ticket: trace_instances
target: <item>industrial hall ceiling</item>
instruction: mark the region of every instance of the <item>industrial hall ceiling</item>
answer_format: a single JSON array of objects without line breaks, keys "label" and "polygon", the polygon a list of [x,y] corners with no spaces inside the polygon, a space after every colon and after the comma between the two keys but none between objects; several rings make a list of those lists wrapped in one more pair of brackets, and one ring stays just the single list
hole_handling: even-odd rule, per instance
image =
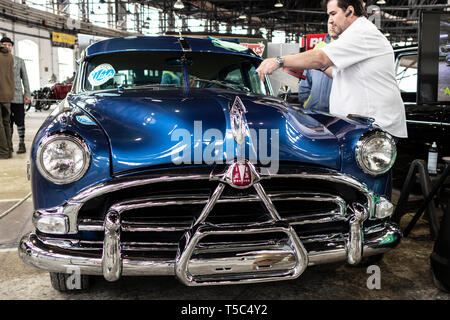
[{"label": "industrial hall ceiling", "polygon": [[[292,39],[305,34],[327,32],[327,16],[320,0],[237,0],[182,1],[184,7],[180,9],[174,9],[175,0],[161,0],[149,1],[139,0],[135,2],[161,9],[165,12],[174,11],[176,15],[192,18],[206,19],[217,23],[226,23],[230,25],[240,25],[256,31],[263,27],[269,30],[280,30],[292,35]],[[387,0],[383,1],[377,0],[372,1],[368,0],[365,7],[369,9],[369,16],[373,19],[379,19],[381,30],[392,42],[409,41],[417,42],[418,24],[421,10],[432,10],[450,8],[450,2],[446,0]]]}]

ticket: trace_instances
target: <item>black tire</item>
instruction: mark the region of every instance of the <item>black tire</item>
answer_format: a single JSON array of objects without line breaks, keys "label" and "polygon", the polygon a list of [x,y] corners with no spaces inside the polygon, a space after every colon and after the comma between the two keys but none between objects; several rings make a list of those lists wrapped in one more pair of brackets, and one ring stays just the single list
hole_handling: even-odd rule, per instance
[{"label": "black tire", "polygon": [[65,292],[72,291],[72,292],[81,291],[89,289],[91,280],[88,275],[80,275],[80,279],[78,288],[75,284],[69,285],[72,279],[73,275],[70,274],[50,272],[50,279],[52,287],[56,290],[61,292]]},{"label": "black tire", "polygon": [[42,108],[44,110],[49,110],[51,105],[51,104],[52,103],[48,102],[44,104]]},{"label": "black tire", "polygon": [[450,288],[445,285],[439,280],[437,278],[435,275],[434,271],[432,267],[430,267],[430,272],[432,281],[435,286],[441,291],[446,293],[450,293]]}]

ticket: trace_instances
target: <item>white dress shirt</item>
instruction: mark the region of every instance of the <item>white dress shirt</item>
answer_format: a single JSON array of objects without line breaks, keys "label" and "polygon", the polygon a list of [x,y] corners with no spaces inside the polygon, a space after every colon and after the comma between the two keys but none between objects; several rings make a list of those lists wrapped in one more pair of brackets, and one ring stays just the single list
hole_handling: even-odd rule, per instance
[{"label": "white dress shirt", "polygon": [[345,117],[349,114],[356,114],[368,117],[374,118],[377,125],[392,135],[401,138],[407,138],[406,118],[404,106],[395,76],[394,65],[394,52],[389,42],[373,23],[364,17],[360,17],[349,26],[336,40],[321,49],[333,63],[333,83],[330,98],[330,113],[336,115]]}]

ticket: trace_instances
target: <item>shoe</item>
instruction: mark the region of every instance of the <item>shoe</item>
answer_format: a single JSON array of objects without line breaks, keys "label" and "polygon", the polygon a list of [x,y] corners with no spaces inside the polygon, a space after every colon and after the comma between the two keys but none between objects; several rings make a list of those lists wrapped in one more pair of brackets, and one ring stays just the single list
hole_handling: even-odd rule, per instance
[{"label": "shoe", "polygon": [[18,146],[17,154],[27,153],[26,152],[26,148],[24,143],[19,143],[19,148]]}]

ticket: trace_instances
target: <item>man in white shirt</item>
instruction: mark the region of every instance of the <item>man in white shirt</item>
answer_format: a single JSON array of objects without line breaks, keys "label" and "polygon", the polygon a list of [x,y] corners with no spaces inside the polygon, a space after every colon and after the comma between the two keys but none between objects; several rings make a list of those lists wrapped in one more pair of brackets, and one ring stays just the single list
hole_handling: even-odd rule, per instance
[{"label": "man in white shirt", "polygon": [[394,52],[389,42],[379,30],[366,17],[364,6],[362,0],[324,0],[329,18],[328,22],[340,37],[322,49],[309,51],[302,53],[263,60],[257,71],[259,76],[264,82],[264,76],[283,66],[304,69],[320,69],[333,78],[333,83],[330,98],[330,113],[344,117],[350,114],[356,114],[376,119],[375,123],[393,136],[400,138],[407,138],[406,119],[404,106],[394,73]]}]

